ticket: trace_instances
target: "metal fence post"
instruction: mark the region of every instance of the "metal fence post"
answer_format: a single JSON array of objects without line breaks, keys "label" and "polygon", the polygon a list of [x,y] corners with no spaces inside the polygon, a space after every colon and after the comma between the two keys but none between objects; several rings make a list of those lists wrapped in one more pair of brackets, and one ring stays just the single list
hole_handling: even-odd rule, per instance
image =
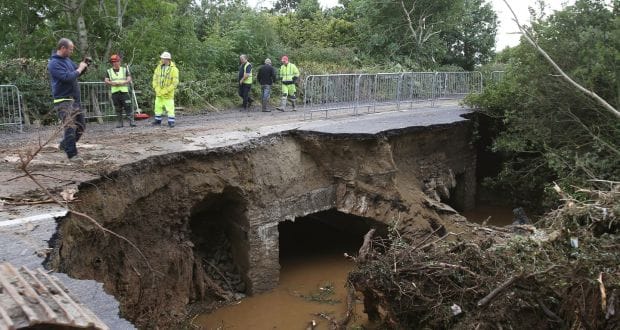
[{"label": "metal fence post", "polygon": [[354,115],[358,115],[358,110],[360,94],[360,83],[362,75],[360,73],[355,80],[355,88],[354,107]]},{"label": "metal fence post", "polygon": [[23,112],[21,100],[21,93],[16,85],[0,85],[0,127],[11,126],[17,126],[19,132],[23,132]]}]

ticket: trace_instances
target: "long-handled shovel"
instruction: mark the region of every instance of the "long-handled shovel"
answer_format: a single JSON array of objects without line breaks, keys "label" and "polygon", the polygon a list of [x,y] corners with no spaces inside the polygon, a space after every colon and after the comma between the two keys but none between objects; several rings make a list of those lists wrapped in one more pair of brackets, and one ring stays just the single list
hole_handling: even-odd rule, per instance
[{"label": "long-handled shovel", "polygon": [[[137,101],[134,84],[132,79],[130,83],[132,92],[133,99],[135,104],[135,108],[134,117],[137,120],[144,119],[148,119],[150,116],[147,114],[142,112]],[[129,65],[127,65],[127,70],[130,75],[129,70]]]}]

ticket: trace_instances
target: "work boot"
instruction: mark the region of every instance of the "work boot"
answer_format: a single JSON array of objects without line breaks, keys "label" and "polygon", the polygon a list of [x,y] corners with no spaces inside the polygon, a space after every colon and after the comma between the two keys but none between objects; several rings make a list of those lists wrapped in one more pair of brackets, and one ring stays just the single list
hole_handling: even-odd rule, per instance
[{"label": "work boot", "polygon": [[129,115],[128,118],[130,127],[136,127],[135,120],[133,116],[134,115]]},{"label": "work boot", "polygon": [[292,111],[296,111],[296,100],[294,99],[291,100],[292,106]]},{"label": "work boot", "polygon": [[281,98],[281,102],[279,107],[276,107],[277,110],[281,111],[285,111],[286,108],[287,98],[286,96]]},{"label": "work boot", "polygon": [[117,121],[116,128],[122,128],[123,126],[123,120],[122,116],[118,116]]},{"label": "work boot", "polygon": [[69,162],[73,164],[80,165],[84,165],[85,163],[85,161],[79,156],[77,155],[70,158],[69,157]]},{"label": "work boot", "polygon": [[153,126],[161,126],[161,120],[154,120],[152,123]]}]

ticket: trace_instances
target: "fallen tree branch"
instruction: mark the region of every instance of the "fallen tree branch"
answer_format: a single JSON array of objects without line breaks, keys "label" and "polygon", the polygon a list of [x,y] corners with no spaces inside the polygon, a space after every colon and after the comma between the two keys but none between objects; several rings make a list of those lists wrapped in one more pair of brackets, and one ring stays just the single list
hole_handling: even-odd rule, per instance
[{"label": "fallen tree branch", "polygon": [[446,229],[442,226],[439,226],[438,228],[433,231],[419,243],[411,249],[414,250],[416,250],[417,249],[429,239],[435,235],[439,230],[444,229]]},{"label": "fallen tree branch", "polygon": [[428,265],[427,268],[438,268],[434,266],[438,266],[442,268],[452,268],[460,270],[465,272],[475,277],[478,277],[478,275],[466,267],[458,265],[451,264],[440,262],[432,265]]},{"label": "fallen tree branch", "polygon": [[464,232],[457,233],[449,232],[447,234],[425,245],[420,248],[422,250],[424,250],[429,247],[445,239],[450,236],[458,236],[464,233]]},{"label": "fallen tree branch", "polygon": [[503,0],[503,1],[512,13],[514,20],[525,39],[549,62],[565,81],[572,85],[580,91],[594,99],[596,101],[604,108],[620,119],[620,112],[612,106],[597,94],[596,93],[585,88],[576,82],[561,69],[556,63],[534,40],[527,31],[523,28],[511,6],[508,4],[507,0]]},{"label": "fallen tree branch", "polygon": [[601,297],[601,308],[603,313],[605,313],[607,309],[607,296],[605,287],[603,281],[603,274],[601,271],[597,279],[598,284],[599,282],[599,286]]},{"label": "fallen tree branch", "polygon": [[85,219],[103,232],[111,235],[129,244],[134,249],[137,251],[144,261],[148,269],[153,273],[159,273],[152,268],[148,260],[141,250],[131,241],[125,237],[104,227],[94,219],[86,214],[72,210],[67,206],[68,202],[63,202],[51,193],[50,190],[35,178],[35,174],[30,171],[28,167],[32,161],[43,149],[47,145],[63,130],[66,124],[63,124],[46,140],[42,144],[40,141],[37,147],[33,150],[29,150],[19,153],[20,162],[18,167],[24,174],[27,177],[39,187],[48,197],[51,202],[55,203],[64,208],[69,212]]},{"label": "fallen tree branch", "polygon": [[373,228],[365,234],[362,246],[360,248],[358,253],[358,257],[356,259],[357,262],[362,263],[366,261],[369,253],[370,251],[370,246],[372,238],[376,230],[376,229]]},{"label": "fallen tree branch", "polygon": [[3,199],[0,199],[3,205],[4,204],[16,206],[27,205],[47,204],[50,203],[56,203],[56,201],[49,199],[37,201],[28,201],[14,202],[10,202]]},{"label": "fallen tree branch", "polygon": [[543,311],[552,321],[557,322],[562,322],[563,320],[549,309],[540,298],[537,301]]},{"label": "fallen tree branch", "polygon": [[486,296],[480,300],[478,301],[477,305],[478,307],[482,307],[486,305],[491,301],[501,292],[513,284],[517,279],[521,278],[523,274],[519,274],[511,277],[507,280],[505,281],[499,286],[493,290]]},{"label": "fallen tree branch", "polygon": [[347,311],[344,317],[339,321],[337,323],[338,328],[345,329],[347,325],[350,321],[353,314],[353,312],[355,304],[355,291],[354,287],[352,283],[348,282],[347,285]]},{"label": "fallen tree branch", "polygon": [[206,259],[203,258],[204,263],[205,262],[219,274],[226,283],[230,291],[230,292],[234,292],[233,286],[232,285],[226,276],[214,265]]}]

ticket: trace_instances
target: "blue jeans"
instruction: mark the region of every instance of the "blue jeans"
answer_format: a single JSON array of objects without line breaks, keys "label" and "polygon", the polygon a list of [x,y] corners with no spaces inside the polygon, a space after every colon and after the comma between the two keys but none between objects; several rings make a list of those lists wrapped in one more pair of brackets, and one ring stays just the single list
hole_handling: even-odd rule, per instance
[{"label": "blue jeans", "polygon": [[270,95],[271,85],[261,85],[262,95],[262,100],[264,101],[268,101],[270,97]]},{"label": "blue jeans", "polygon": [[64,150],[69,158],[75,157],[78,153],[76,145],[77,142],[83,134],[85,127],[85,118],[80,108],[80,104],[70,100],[54,104],[54,109],[58,114],[59,119],[62,121],[62,126],[64,129],[64,135],[63,139],[60,143],[60,147]]}]

